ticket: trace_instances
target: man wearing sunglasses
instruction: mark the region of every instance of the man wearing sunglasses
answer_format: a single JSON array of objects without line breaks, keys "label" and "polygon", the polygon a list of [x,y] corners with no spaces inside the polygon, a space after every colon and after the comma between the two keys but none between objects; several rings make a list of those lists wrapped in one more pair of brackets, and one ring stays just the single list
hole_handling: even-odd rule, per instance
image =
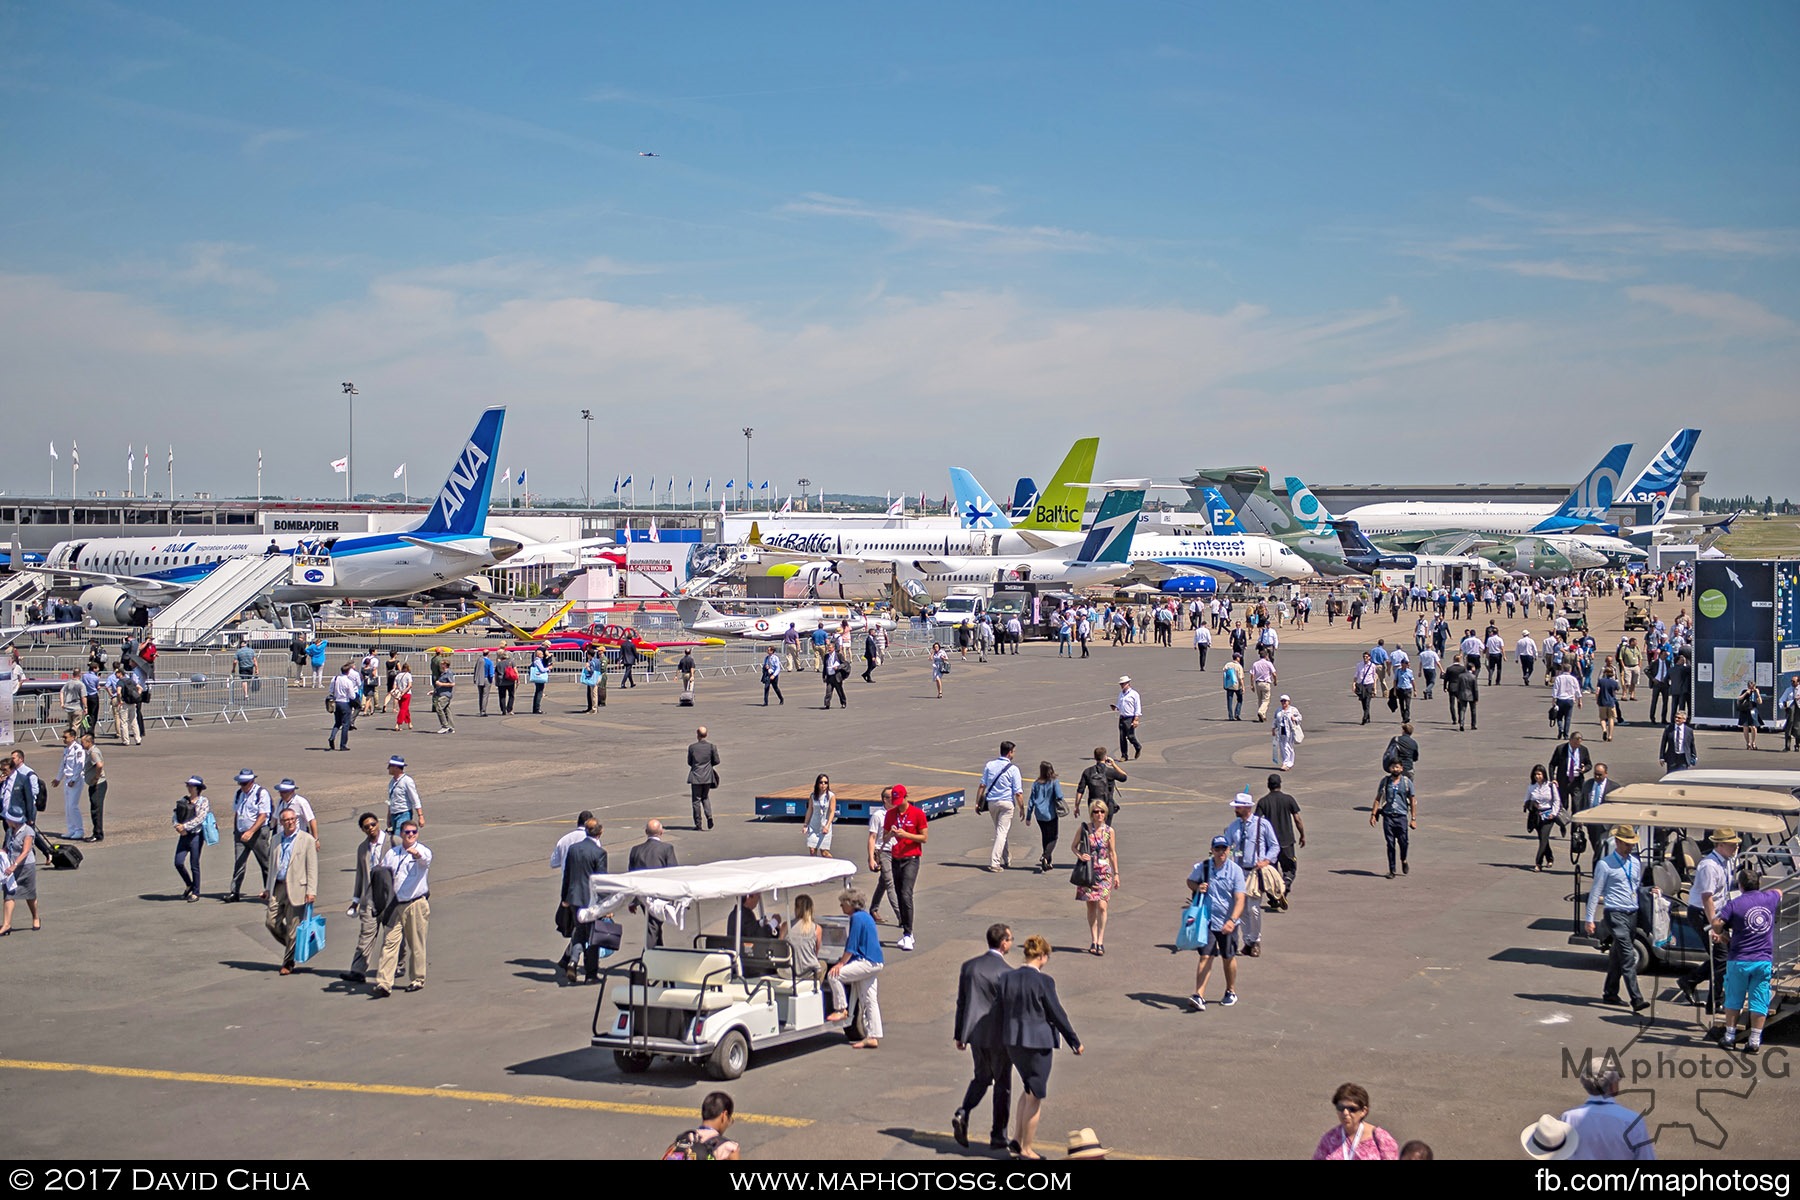
[{"label": "man wearing sunglasses", "polygon": [[380,962],[373,994],[377,999],[389,996],[398,970],[401,947],[404,940],[410,980],[405,990],[413,993],[424,989],[426,973],[426,937],[430,911],[428,872],[432,857],[431,850],[418,841],[419,824],[409,818],[400,825],[398,844],[383,856],[380,866],[393,874],[395,902],[385,921]]},{"label": "man wearing sunglasses", "polygon": [[379,913],[374,908],[370,886],[371,869],[379,867],[387,848],[387,835],[382,823],[373,812],[363,812],[358,819],[358,826],[365,835],[365,841],[357,846],[354,893],[346,914],[358,917],[360,922],[358,939],[350,969],[339,978],[352,983],[365,983],[372,963],[377,963],[376,944],[382,927]]}]

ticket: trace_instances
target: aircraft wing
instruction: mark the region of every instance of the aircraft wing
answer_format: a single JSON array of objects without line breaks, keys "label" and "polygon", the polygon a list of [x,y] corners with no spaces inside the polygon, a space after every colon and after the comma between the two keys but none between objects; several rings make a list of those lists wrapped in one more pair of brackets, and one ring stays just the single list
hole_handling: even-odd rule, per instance
[{"label": "aircraft wing", "polygon": [[550,554],[569,554],[594,546],[616,546],[621,557],[626,549],[611,536],[528,544],[508,560],[509,566],[533,562]]},{"label": "aircraft wing", "polygon": [[1041,551],[1057,549],[1059,544],[1033,531],[1022,529],[1015,529],[1011,531],[1015,533],[1034,550]]},{"label": "aircraft wing", "polygon": [[135,576],[68,568],[54,568],[35,566],[21,566],[20,570],[50,576],[52,583],[59,578],[73,579],[84,586],[117,586],[141,602],[150,605],[167,604],[188,590],[193,585]]},{"label": "aircraft wing", "polygon": [[[912,561],[912,565],[921,572],[931,575],[947,574],[962,569],[958,564],[939,559],[920,559]],[[1000,561],[996,559],[996,567]]]},{"label": "aircraft wing", "polygon": [[443,555],[454,561],[460,558],[485,566],[490,564],[491,556],[487,553],[471,551],[445,543],[432,541],[411,536],[402,535],[398,538],[405,543]]}]

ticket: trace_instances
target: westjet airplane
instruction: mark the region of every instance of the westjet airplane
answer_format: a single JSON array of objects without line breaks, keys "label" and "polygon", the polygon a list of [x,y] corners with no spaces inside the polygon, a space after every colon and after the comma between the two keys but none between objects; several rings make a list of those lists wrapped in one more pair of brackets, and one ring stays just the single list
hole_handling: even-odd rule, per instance
[{"label": "westjet airplane", "polygon": [[919,558],[909,564],[896,564],[896,573],[911,594],[919,590],[934,599],[943,599],[953,585],[989,585],[1014,579],[1060,584],[1070,588],[1091,587],[1121,578],[1131,570],[1130,553],[1144,497],[1143,490],[1119,490],[1106,493],[1096,516],[1080,547],[1071,555],[1067,549],[1053,549],[1027,555],[989,555]]},{"label": "westjet airplane", "polygon": [[292,557],[300,546],[324,547],[331,559],[333,580],[312,587],[299,580],[274,588],[275,602],[335,599],[376,600],[411,595],[492,567],[520,551],[520,541],[485,534],[493,474],[506,409],[488,408],[456,456],[444,485],[423,522],[397,533],[320,538],[299,534],[269,536],[258,534],[107,539],[63,542],[53,547],[42,570],[55,581],[72,580],[82,588],[81,605],[100,624],[126,624],[135,608],[165,605],[229,560],[278,554]]}]

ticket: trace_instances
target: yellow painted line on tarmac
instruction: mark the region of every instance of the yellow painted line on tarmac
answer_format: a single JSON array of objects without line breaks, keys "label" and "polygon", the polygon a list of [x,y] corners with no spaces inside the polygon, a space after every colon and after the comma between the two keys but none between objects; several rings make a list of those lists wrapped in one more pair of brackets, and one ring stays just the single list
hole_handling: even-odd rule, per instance
[{"label": "yellow painted line on tarmac", "polygon": [[[692,1107],[615,1102],[540,1095],[526,1095],[457,1089],[173,1071],[60,1062],[0,1059],[0,1069],[97,1075],[106,1077],[247,1087],[336,1092],[366,1095],[444,1099],[554,1109],[692,1119]],[[812,1119],[741,1113],[733,1115],[737,1122],[798,1129],[813,1124]]]}]

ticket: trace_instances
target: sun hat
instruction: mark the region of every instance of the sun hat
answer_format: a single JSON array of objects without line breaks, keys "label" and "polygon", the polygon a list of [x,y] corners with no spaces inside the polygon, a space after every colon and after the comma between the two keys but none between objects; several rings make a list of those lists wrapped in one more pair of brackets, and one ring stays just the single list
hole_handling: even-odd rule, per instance
[{"label": "sun hat", "polygon": [[1558,1160],[1570,1158],[1579,1146],[1580,1141],[1578,1132],[1568,1123],[1548,1114],[1543,1114],[1537,1122],[1521,1131],[1520,1141],[1529,1157],[1540,1160]]}]

